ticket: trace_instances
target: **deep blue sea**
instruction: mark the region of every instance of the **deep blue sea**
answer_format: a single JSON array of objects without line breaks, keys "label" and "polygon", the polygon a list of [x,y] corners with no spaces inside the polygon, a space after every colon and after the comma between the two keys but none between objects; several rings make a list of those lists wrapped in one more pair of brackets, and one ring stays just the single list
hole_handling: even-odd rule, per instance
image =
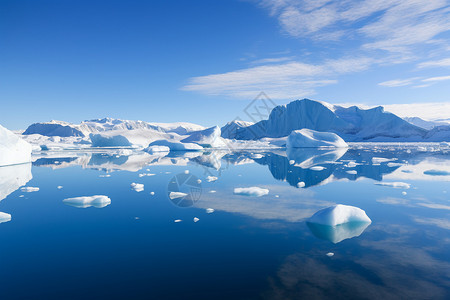
[{"label": "deep blue sea", "polygon": [[[0,223],[0,299],[235,299],[450,299],[450,149],[435,146],[359,144],[347,150],[274,150],[270,152],[247,151],[235,152],[174,153],[164,156],[135,151],[129,156],[118,150],[74,152],[44,152],[35,156],[34,163],[0,168],[0,212],[11,214],[11,221]],[[362,208],[372,220],[372,224],[324,228],[306,223],[307,219],[318,211],[336,204],[344,204]],[[110,205],[68,205],[63,199],[104,194],[111,199]],[[270,190],[268,194],[258,197],[233,193],[238,187],[257,187]],[[143,184],[145,189],[138,191],[131,187],[132,182]],[[22,187],[38,187],[38,191],[28,192]],[[183,197],[169,197],[173,192],[184,193]]]}]

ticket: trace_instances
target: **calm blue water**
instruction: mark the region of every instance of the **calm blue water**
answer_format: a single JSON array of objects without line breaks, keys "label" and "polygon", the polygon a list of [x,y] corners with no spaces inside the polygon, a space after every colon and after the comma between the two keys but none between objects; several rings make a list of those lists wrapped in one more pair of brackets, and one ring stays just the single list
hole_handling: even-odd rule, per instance
[{"label": "calm blue water", "polygon": [[[450,299],[450,172],[450,151],[438,148],[354,146],[346,152],[314,151],[286,152],[184,153],[161,158],[140,152],[127,156],[109,152],[66,152],[44,153],[33,164],[0,168],[0,211],[12,214],[12,221],[0,223],[0,283],[2,299],[378,299]],[[339,231],[308,226],[305,220],[319,210],[337,203],[356,206],[366,211],[372,222],[367,228],[341,227]],[[102,208],[91,207],[80,208],[64,204],[66,198],[106,194],[112,203]],[[233,194],[234,188],[252,186],[269,189],[269,195],[255,197]],[[395,188],[378,183],[406,182],[410,188]],[[169,199],[171,190],[188,194],[185,201],[181,198]],[[129,186],[132,182],[144,184],[144,190],[138,193]],[[38,192],[23,192],[22,186],[39,187]],[[207,176],[217,177],[216,181],[207,182]],[[305,182],[304,188],[297,188],[297,182]],[[314,166],[323,166],[324,170],[314,170]],[[207,213],[206,208],[214,208],[214,213]],[[155,175],[139,177],[142,173]]]}]

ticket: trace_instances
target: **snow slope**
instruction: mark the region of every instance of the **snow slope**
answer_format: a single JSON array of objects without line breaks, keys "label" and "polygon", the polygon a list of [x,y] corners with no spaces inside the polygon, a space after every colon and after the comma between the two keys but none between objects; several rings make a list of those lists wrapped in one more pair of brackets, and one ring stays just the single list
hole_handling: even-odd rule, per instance
[{"label": "snow slope", "polygon": [[0,166],[12,165],[24,163],[31,162],[31,156],[32,146],[27,142],[22,139],[17,135],[0,125]]}]

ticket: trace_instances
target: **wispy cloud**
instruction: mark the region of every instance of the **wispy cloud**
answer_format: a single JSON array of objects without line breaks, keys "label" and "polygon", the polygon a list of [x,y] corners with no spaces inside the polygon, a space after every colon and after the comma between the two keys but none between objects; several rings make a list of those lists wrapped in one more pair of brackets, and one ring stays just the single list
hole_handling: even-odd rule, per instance
[{"label": "wispy cloud", "polygon": [[244,98],[254,97],[259,91],[264,91],[270,95],[273,99],[291,99],[309,96],[315,93],[314,88],[337,83],[336,75],[365,70],[375,61],[371,59],[363,57],[360,58],[350,58],[326,61],[322,64],[309,64],[298,62],[290,62],[282,64],[275,64],[260,66],[219,74],[210,75],[191,78],[182,90],[200,92],[211,95],[223,95],[231,97]]},{"label": "wispy cloud", "polygon": [[424,82],[436,82],[450,80],[450,76],[440,76],[438,77],[434,77],[428,78],[421,80]]},{"label": "wispy cloud", "polygon": [[398,79],[386,81],[380,83],[377,85],[388,87],[397,87],[410,85],[414,83],[415,81],[419,79],[419,77],[414,77],[412,78],[402,79]]},{"label": "wispy cloud", "polygon": [[418,64],[417,67],[419,68],[438,67],[450,67],[450,58],[445,58],[445,59],[430,61],[423,62]]}]

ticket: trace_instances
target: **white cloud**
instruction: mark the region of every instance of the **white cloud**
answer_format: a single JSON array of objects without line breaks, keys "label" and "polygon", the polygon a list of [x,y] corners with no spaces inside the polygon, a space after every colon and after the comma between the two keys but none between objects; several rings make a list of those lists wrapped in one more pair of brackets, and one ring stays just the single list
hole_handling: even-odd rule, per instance
[{"label": "white cloud", "polygon": [[374,62],[371,59],[363,57],[361,58],[351,58],[325,61],[324,63],[315,65],[298,62],[290,62],[282,64],[275,64],[253,67],[225,73],[196,77],[190,79],[187,85],[183,86],[183,90],[201,92],[210,95],[223,95],[227,96],[247,99],[256,95],[262,91],[266,92],[272,99],[288,99],[299,98],[313,95],[315,92],[314,88],[337,83],[337,79],[331,78],[341,74],[365,70]]},{"label": "white cloud", "polygon": [[450,58],[440,59],[442,60],[429,61],[423,62],[418,64],[418,68],[437,67],[450,67]]},{"label": "white cloud", "polygon": [[397,87],[410,85],[414,83],[417,79],[420,79],[417,77],[412,77],[414,78],[402,79],[398,79],[386,81],[380,83],[377,85],[388,87]]},{"label": "white cloud", "polygon": [[432,102],[430,103],[419,103],[397,104],[393,104],[383,105],[385,108],[385,110],[393,113],[401,117],[411,117],[416,116],[426,120],[446,119],[450,117],[450,102]]},{"label": "white cloud", "polygon": [[433,77],[421,80],[424,82],[436,82],[450,80],[450,76],[441,76],[437,77]]}]

